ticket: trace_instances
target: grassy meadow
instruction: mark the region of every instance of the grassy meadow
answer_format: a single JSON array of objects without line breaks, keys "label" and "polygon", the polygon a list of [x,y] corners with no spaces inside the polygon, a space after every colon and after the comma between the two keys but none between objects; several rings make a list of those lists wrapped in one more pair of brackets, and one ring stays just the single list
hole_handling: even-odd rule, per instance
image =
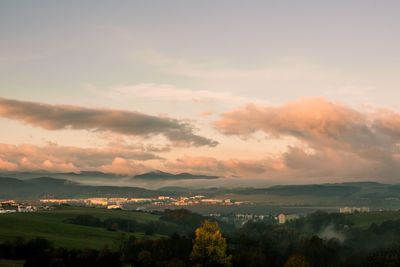
[{"label": "grassy meadow", "polygon": [[386,221],[393,220],[400,220],[400,212],[398,211],[373,211],[375,212],[363,213],[356,213],[348,215],[347,216],[348,219],[352,222],[353,222],[355,227],[359,227],[364,229],[368,228],[371,224],[376,223],[374,224],[379,224]]},{"label": "grassy meadow", "polygon": [[0,267],[22,267],[24,265],[24,261],[18,260],[8,260],[0,259]]},{"label": "grassy meadow", "polygon": [[[113,218],[130,219],[144,223],[158,220],[160,216],[145,213],[116,210],[109,210],[97,208],[67,207],[62,206],[50,211],[44,211],[32,213],[20,213],[0,214],[0,241],[9,240],[18,237],[22,237],[26,239],[31,239],[37,237],[47,238],[57,246],[62,246],[72,248],[95,248],[100,249],[106,246],[112,246],[114,241],[122,234],[118,232],[109,231],[103,228],[77,225],[62,222],[66,219],[74,217],[82,214],[91,215],[101,219],[113,217]],[[150,238],[143,233],[128,233],[134,235],[139,238]]]}]

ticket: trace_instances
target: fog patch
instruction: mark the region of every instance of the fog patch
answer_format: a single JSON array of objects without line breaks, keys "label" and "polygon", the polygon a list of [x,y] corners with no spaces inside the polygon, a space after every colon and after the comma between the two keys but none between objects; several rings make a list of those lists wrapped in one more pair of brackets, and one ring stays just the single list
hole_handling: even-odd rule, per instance
[{"label": "fog patch", "polygon": [[327,239],[336,239],[342,242],[346,239],[344,234],[336,230],[334,225],[332,224],[330,224],[318,233],[318,235],[320,238]]}]

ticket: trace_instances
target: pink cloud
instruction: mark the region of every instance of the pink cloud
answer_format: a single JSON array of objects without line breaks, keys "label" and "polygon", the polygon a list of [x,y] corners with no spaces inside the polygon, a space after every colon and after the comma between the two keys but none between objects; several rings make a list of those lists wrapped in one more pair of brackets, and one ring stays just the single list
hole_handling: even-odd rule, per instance
[{"label": "pink cloud", "polygon": [[271,139],[278,139],[289,137],[297,139],[302,145],[295,147],[288,147],[288,151],[280,156],[286,168],[286,175],[322,177],[344,177],[360,179],[381,179],[392,180],[397,178],[397,174],[400,170],[400,155],[398,147],[400,140],[400,113],[379,109],[368,112],[360,111],[345,105],[320,98],[312,98],[310,99],[302,99],[279,106],[261,106],[250,104],[241,108],[222,114],[220,119],[213,123],[216,129],[226,135],[235,135],[244,138],[251,138],[254,133],[261,132]]},{"label": "pink cloud", "polygon": [[114,158],[111,164],[104,165],[100,167],[100,170],[106,173],[112,173],[124,175],[131,175],[143,173],[149,170],[150,169],[144,166],[145,165],[135,163],[132,161],[119,157],[115,157],[117,158]]},{"label": "pink cloud", "polygon": [[[111,146],[96,148],[84,148],[69,146],[61,146],[54,143],[48,143],[42,146],[27,144],[14,145],[8,144],[0,144],[0,170],[12,170],[33,171],[42,170],[58,172],[78,172],[84,170],[99,170],[100,167],[105,166],[116,159],[123,158],[130,162],[152,160],[159,160],[161,158],[147,151],[149,148],[138,145],[137,147],[133,146],[128,146],[124,147],[121,143],[117,147]],[[163,147],[149,147],[150,150],[163,150]]]},{"label": "pink cloud", "polygon": [[221,160],[211,157],[185,157],[176,159],[176,161],[169,161],[164,164],[167,168],[176,172],[183,172],[188,171],[196,173],[211,174],[223,176],[258,176],[282,170],[283,166],[282,162],[278,159],[248,160],[231,159]]},{"label": "pink cloud", "polygon": [[4,160],[0,158],[0,170],[3,171],[14,171],[18,169],[18,168],[17,164],[10,162],[6,160]]}]

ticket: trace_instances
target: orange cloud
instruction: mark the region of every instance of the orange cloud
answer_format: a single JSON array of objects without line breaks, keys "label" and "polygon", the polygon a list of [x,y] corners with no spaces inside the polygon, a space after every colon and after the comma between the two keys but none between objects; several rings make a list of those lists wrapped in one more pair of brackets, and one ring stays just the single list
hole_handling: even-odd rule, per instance
[{"label": "orange cloud", "polygon": [[78,172],[80,171],[73,163],[69,162],[68,163],[64,162],[54,162],[50,160],[45,160],[36,168],[40,170],[40,169],[48,171],[59,172]]},{"label": "orange cloud", "polygon": [[[156,155],[146,151],[147,148],[129,146],[125,147],[121,145],[114,147],[113,146],[98,148],[82,148],[70,146],[62,146],[52,143],[47,143],[46,145],[40,146],[29,144],[14,145],[6,144],[0,144],[0,170],[7,171],[15,170],[30,171],[35,171],[42,170],[58,172],[78,172],[84,170],[97,170],[108,165],[111,161],[114,165],[119,162],[115,159],[124,159],[132,163],[135,160],[141,161],[162,159]],[[151,151],[156,148],[150,147]],[[107,170],[113,170],[111,167]]]},{"label": "orange cloud", "polygon": [[342,104],[334,102],[321,98],[313,98],[309,99],[303,99],[280,106],[258,106],[253,104],[222,114],[220,119],[214,123],[215,128],[225,135],[234,135],[249,139],[255,132],[264,132],[268,138],[278,139],[285,137],[291,137],[302,143],[302,147],[288,147],[288,151],[281,156],[287,171],[287,175],[306,176],[363,178],[374,179],[395,179],[400,169],[400,152],[398,148],[400,140],[400,114],[394,111],[382,110],[376,110],[369,112],[363,112]]},{"label": "orange cloud", "polygon": [[115,158],[114,158],[111,164],[104,165],[100,167],[100,171],[107,173],[112,173],[124,175],[131,175],[143,173],[149,170],[150,169],[141,164],[134,163],[134,162],[121,157],[117,157]]},{"label": "orange cloud", "polygon": [[[254,132],[261,131],[271,138],[279,138],[285,136],[294,137],[313,148],[326,147],[331,147],[336,149],[357,151],[358,153],[366,152],[372,147],[376,149],[382,147],[386,148],[394,145],[399,141],[400,125],[400,120],[389,119],[379,111],[372,113],[364,113],[338,103],[333,103],[321,98],[304,99],[278,107],[261,107],[250,104],[240,109],[223,114],[221,118],[213,124],[221,132],[227,135],[236,135],[244,137],[250,137]],[[393,133],[397,131],[397,136]]]},{"label": "orange cloud", "polygon": [[257,176],[279,171],[285,168],[279,159],[251,160],[227,159],[229,160],[219,160],[212,157],[185,157],[176,159],[174,162],[169,161],[164,164],[167,168],[176,172],[183,172],[187,171],[196,173],[211,174],[223,176]]},{"label": "orange cloud", "polygon": [[6,160],[4,160],[0,158],[0,170],[3,171],[14,171],[18,169],[18,168],[17,164],[10,162]]},{"label": "orange cloud", "polygon": [[263,107],[250,104],[242,108],[223,114],[220,120],[215,122],[215,127],[224,134],[248,136],[258,131],[263,131],[269,135],[275,137],[279,137],[283,135],[292,136],[302,139],[306,139],[324,143],[330,139],[334,140],[354,130],[362,131],[369,129],[364,129],[366,122],[365,116],[357,111],[340,104],[329,102],[319,97],[314,99],[304,99],[278,107]]}]

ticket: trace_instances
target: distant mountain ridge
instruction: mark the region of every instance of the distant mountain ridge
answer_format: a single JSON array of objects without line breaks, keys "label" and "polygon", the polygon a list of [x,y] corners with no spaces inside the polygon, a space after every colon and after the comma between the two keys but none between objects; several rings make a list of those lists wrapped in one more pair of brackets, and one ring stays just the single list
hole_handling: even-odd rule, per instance
[{"label": "distant mountain ridge", "polygon": [[173,174],[161,171],[153,171],[151,172],[150,172],[134,176],[134,179],[151,180],[179,180],[200,179],[216,179],[220,178],[218,176],[200,175],[196,174],[186,173]]},{"label": "distant mountain ridge", "polygon": [[[116,179],[120,178],[127,177],[126,175],[122,175],[110,173],[106,173],[97,171],[82,171],[78,173],[72,172],[68,172],[64,173],[41,171],[35,172],[0,172],[0,177],[4,177],[15,178],[24,180],[42,177],[50,177],[60,179],[76,179],[79,181],[88,181],[98,179]],[[186,173],[182,173],[174,174],[156,170],[158,171],[154,171],[145,173],[133,176],[133,179],[148,180],[160,181],[161,180],[179,180],[202,179],[218,179],[218,176],[196,174]]]},{"label": "distant mountain ridge", "polygon": [[150,190],[138,187],[99,186],[82,185],[80,183],[64,179],[58,179],[50,177],[41,177],[30,179],[21,180],[19,179],[7,177],[0,177],[0,199],[8,199],[12,198],[21,199],[36,199],[45,197],[52,198],[75,198],[98,197],[154,197],[161,194],[166,195],[170,195],[169,192],[162,192],[155,190]]},{"label": "distant mountain ridge", "polygon": [[[186,196],[201,195],[212,198],[217,196],[235,199],[236,198],[244,200],[251,199],[255,200],[260,199],[273,203],[278,196],[279,201],[287,200],[291,203],[300,204],[302,199],[312,198],[314,202],[306,202],[316,204],[327,203],[337,205],[388,205],[388,207],[400,207],[400,185],[394,184],[384,184],[373,182],[356,182],[328,184],[284,185],[273,186],[266,188],[253,188],[255,187],[241,188],[207,187],[194,189],[176,186],[168,186],[153,190],[137,187],[101,186],[87,185],[74,181],[66,179],[57,179],[53,177],[45,176],[26,179],[19,179],[11,177],[0,177],[0,199],[19,199],[24,200],[44,198],[77,198],[100,197],[134,197],[139,198],[146,197],[169,196],[173,197],[180,196]],[[170,179],[170,174],[166,173],[157,173],[162,176],[164,175]]]}]

